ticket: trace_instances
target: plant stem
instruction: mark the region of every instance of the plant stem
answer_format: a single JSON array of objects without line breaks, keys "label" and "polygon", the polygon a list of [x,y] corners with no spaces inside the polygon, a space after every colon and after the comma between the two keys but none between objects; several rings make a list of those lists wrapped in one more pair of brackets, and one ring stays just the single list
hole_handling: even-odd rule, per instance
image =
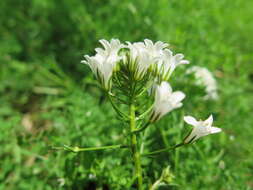
[{"label": "plant stem", "polygon": [[110,94],[107,94],[111,104],[114,109],[118,114],[120,116],[125,119],[128,119],[127,115],[126,115],[121,111],[120,110],[114,103]]},{"label": "plant stem", "polygon": [[[138,185],[138,190],[142,190],[142,170],[141,166],[140,153],[138,148],[137,137],[135,133],[131,133],[131,145],[132,155],[134,163],[135,171],[135,176],[137,177]],[[132,100],[129,108],[130,120],[130,127],[131,131],[134,131],[136,127],[135,118],[135,107]]]},{"label": "plant stem", "polygon": [[124,145],[120,145],[120,144],[118,145],[111,145],[107,146],[93,147],[82,148],[76,147],[72,147],[65,145],[64,144],[64,149],[77,153],[77,152],[88,151],[93,151],[102,150],[111,149],[122,148],[126,148],[128,147]]},{"label": "plant stem", "polygon": [[169,147],[161,149],[151,152],[143,154],[141,155],[144,156],[151,156],[156,155],[160,153],[166,152],[170,150],[173,150],[186,144],[183,143],[179,143],[181,144],[178,144],[172,147]]},{"label": "plant stem", "polygon": [[157,180],[151,187],[150,190],[156,190],[159,185],[160,185],[161,181],[161,179]]},{"label": "plant stem", "polygon": [[134,129],[136,130],[132,131],[133,133],[137,133],[141,132],[147,128],[150,124],[150,122],[147,122],[144,126],[138,129]]}]

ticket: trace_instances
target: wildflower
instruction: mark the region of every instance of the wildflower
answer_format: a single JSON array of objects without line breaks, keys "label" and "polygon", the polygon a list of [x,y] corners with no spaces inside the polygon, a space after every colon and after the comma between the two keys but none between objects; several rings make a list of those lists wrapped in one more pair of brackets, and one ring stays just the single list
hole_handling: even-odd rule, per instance
[{"label": "wildflower", "polygon": [[173,56],[173,54],[171,50],[167,49],[165,49],[162,54],[161,56],[157,61],[157,65],[158,73],[162,78],[164,80],[168,80],[171,75],[177,66],[184,64],[189,64],[189,61],[185,60],[183,60],[184,56],[183,54],[177,54]]},{"label": "wildflower", "polygon": [[192,142],[195,141],[201,137],[211,134],[217,133],[223,131],[219,128],[215,127],[212,126],[213,120],[213,118],[211,114],[205,121],[197,121],[194,117],[190,116],[185,116],[184,119],[185,122],[193,126],[194,127],[190,133],[184,140],[184,144],[187,144]]},{"label": "wildflower", "polygon": [[189,64],[189,61],[185,60],[183,60],[183,54],[177,54],[173,56],[172,51],[167,48],[169,44],[159,41],[154,43],[150,40],[145,38],[144,42],[139,42],[131,44],[130,42],[127,42],[127,47],[130,51],[130,59],[133,66],[133,70],[137,73],[134,75],[136,79],[138,79],[142,78],[151,66],[154,71],[155,75],[160,76],[162,80],[168,80],[168,79],[177,66],[181,65],[182,64]]},{"label": "wildflower", "polygon": [[96,51],[96,55],[91,57],[87,55],[84,56],[86,60],[82,60],[82,63],[84,63],[88,65],[96,76],[97,78],[105,89],[109,89],[110,87],[110,79],[115,68],[117,62],[118,62],[123,58],[117,54],[119,51],[123,46],[118,39],[113,39],[109,42],[106,40],[100,40],[99,42],[103,45],[104,49],[100,48],[96,48],[95,51]]},{"label": "wildflower", "polygon": [[161,42],[162,41],[158,41],[154,43],[150,40],[149,39],[145,39],[144,41],[145,47],[153,58],[160,57],[163,53],[164,49],[169,46],[169,44]]},{"label": "wildflower", "polygon": [[130,69],[133,73],[134,71],[134,77],[136,80],[140,79],[144,76],[151,64],[153,60],[149,53],[145,47],[144,43],[140,42],[135,43],[131,44],[130,42],[126,42],[128,43],[127,48],[129,49],[130,53],[130,59],[128,64],[130,65]]},{"label": "wildflower", "polygon": [[211,72],[206,68],[197,66],[193,66],[186,72],[189,73],[194,73],[195,76],[197,80],[198,80],[196,84],[199,85],[203,85],[205,86],[206,96],[203,98],[206,99],[214,100],[218,99],[217,87],[217,83]]},{"label": "wildflower", "polygon": [[152,122],[154,122],[158,120],[163,116],[169,112],[173,110],[182,106],[182,105],[181,101],[185,98],[185,94],[184,93],[180,91],[172,92],[172,89],[169,83],[163,81],[161,84],[156,86],[155,89],[155,99],[153,111],[151,115],[150,120]]},{"label": "wildflower", "polygon": [[169,45],[160,41],[153,43],[151,40],[145,39],[144,42],[137,42],[132,44],[129,42],[127,42],[127,47],[130,51],[130,61],[132,66],[132,70],[135,72],[134,76],[137,80],[142,78],[146,73],[147,71],[156,61],[158,59],[162,56],[163,52],[163,49]]}]

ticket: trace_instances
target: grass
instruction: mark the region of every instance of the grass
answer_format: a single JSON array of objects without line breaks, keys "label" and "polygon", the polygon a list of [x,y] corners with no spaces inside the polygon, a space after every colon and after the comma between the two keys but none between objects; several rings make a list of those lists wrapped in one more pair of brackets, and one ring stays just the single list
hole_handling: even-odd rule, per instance
[{"label": "grass", "polygon": [[213,72],[218,82],[220,97],[218,101],[205,101],[201,98],[203,91],[193,88],[188,77],[184,75],[184,68],[173,74],[172,86],[185,92],[187,97],[184,101],[184,107],[171,113],[149,129],[146,135],[145,147],[150,150],[166,147],[180,141],[190,128],[181,122],[183,115],[190,114],[203,119],[213,112],[215,120],[214,124],[223,129],[223,133],[203,138],[193,145],[144,160],[144,180],[147,185],[152,183],[160,177],[162,170],[169,165],[172,173],[175,177],[170,185],[159,189],[212,190],[248,190],[253,189],[252,163],[253,109],[253,63],[252,46],[253,42],[252,1],[239,0],[231,1],[226,0],[214,1],[185,0],[181,1],[145,1],[139,0],[135,2],[125,1],[93,1],[89,4],[81,1],[63,1],[58,4],[48,1],[30,1],[27,5],[28,9],[21,3],[17,3],[13,0],[5,4],[1,3],[1,22],[4,27],[0,29],[3,38],[0,43],[1,62],[0,67],[0,141],[2,145],[0,152],[0,189],[10,190],[15,189],[39,189],[135,189],[131,184],[131,162],[127,150],[113,151],[102,151],[76,154],[51,148],[66,145],[85,147],[118,144],[125,138],[122,133],[124,129],[117,120],[112,109],[102,93],[96,86],[87,66],[79,64],[83,54],[90,54],[97,45],[97,41],[102,38],[118,38],[122,40],[134,41],[146,38],[168,42],[174,51],[183,53],[192,64],[206,67]]}]

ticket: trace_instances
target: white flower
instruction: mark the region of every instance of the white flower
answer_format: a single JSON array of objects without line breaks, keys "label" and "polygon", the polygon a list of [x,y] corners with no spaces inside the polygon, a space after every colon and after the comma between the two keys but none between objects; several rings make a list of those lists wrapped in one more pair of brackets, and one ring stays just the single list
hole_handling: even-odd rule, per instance
[{"label": "white flower", "polygon": [[198,81],[195,83],[198,85],[203,85],[205,86],[205,90],[207,95],[203,98],[205,99],[209,99],[214,100],[218,99],[217,87],[217,83],[211,72],[206,68],[197,66],[193,66],[187,70],[187,73],[194,73],[195,76]]},{"label": "white flower", "polygon": [[181,65],[182,64],[187,64],[190,62],[186,60],[183,60],[183,54],[177,54],[173,56],[172,51],[167,48],[169,44],[159,41],[154,43],[150,40],[145,38],[144,42],[137,42],[132,44],[128,41],[126,46],[130,51],[130,61],[132,66],[131,69],[135,72],[134,77],[135,75],[135,79],[141,79],[145,74],[148,70],[151,67],[155,74],[157,76],[161,77],[161,79],[167,81],[170,76],[177,66]]},{"label": "white flower", "polygon": [[149,39],[145,39],[144,41],[145,47],[148,51],[150,55],[154,58],[159,57],[163,54],[164,49],[169,46],[169,44],[161,42],[162,41],[158,41],[154,43],[150,40]]},{"label": "white flower", "polygon": [[133,73],[134,71],[134,78],[138,80],[139,79],[140,79],[144,76],[152,62],[152,58],[149,53],[145,47],[144,43],[140,42],[135,43],[131,44],[130,42],[127,42],[127,48],[129,49],[130,53],[130,63],[131,67],[130,68]]},{"label": "white flower", "polygon": [[180,91],[172,92],[172,89],[168,82],[163,82],[159,85],[156,85],[155,90],[155,100],[152,114],[151,115],[150,121],[153,122],[158,120],[163,116],[169,112],[173,110],[182,106],[182,105],[181,101],[185,98],[185,94],[184,93]]},{"label": "white flower", "polygon": [[138,44],[139,50],[141,47],[142,51],[142,56],[140,56],[140,63],[141,67],[146,66],[145,71],[150,65],[154,67],[153,68],[157,69],[157,72],[158,76],[161,76],[163,80],[168,80],[172,73],[175,69],[178,66],[182,64],[189,64],[189,61],[185,60],[183,60],[184,56],[183,54],[177,54],[173,56],[173,54],[171,50],[167,48],[169,45],[160,41],[154,43],[150,40],[145,38],[144,43],[140,42],[141,43],[135,43]]},{"label": "white flower", "polygon": [[171,50],[167,49],[164,49],[162,55],[157,60],[157,65],[158,73],[161,77],[162,76],[163,81],[164,80],[168,80],[168,79],[171,75],[177,66],[184,64],[189,64],[189,61],[185,60],[183,60],[184,56],[183,54],[177,54],[173,56],[173,54]]},{"label": "white flower", "polygon": [[109,89],[110,87],[110,79],[115,68],[117,62],[121,59],[122,59],[118,54],[119,51],[123,46],[118,39],[113,39],[109,42],[105,40],[100,40],[99,42],[103,45],[104,49],[100,48],[96,48],[95,51],[96,51],[96,55],[91,57],[87,55],[84,56],[86,60],[82,60],[82,63],[89,65],[91,69],[105,89]]},{"label": "white flower", "polygon": [[159,41],[154,44],[151,40],[145,39],[144,42],[137,42],[132,44],[129,42],[126,43],[129,45],[125,46],[130,50],[130,58],[131,64],[133,68],[131,69],[135,72],[134,76],[136,80],[140,79],[144,76],[151,65],[155,63],[157,58],[161,57],[164,48],[168,46],[169,45],[160,41]]},{"label": "white flower", "polygon": [[211,114],[205,121],[197,121],[194,117],[190,116],[185,116],[184,119],[185,122],[193,126],[194,127],[191,132],[184,140],[184,144],[186,144],[194,141],[198,139],[203,136],[205,136],[211,134],[217,133],[223,131],[219,128],[215,127],[212,126],[213,120],[213,118]]}]

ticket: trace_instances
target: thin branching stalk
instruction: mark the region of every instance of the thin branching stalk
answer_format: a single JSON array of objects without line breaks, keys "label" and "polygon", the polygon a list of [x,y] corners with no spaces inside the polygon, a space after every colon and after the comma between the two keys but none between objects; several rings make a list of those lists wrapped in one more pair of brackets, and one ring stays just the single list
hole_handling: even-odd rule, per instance
[{"label": "thin branching stalk", "polygon": [[165,152],[172,150],[173,150],[182,146],[186,144],[182,143],[179,143],[181,144],[178,144],[172,147],[169,147],[161,149],[151,152],[140,155],[142,156],[152,156]]},{"label": "thin branching stalk", "polygon": [[77,152],[90,151],[95,151],[102,150],[113,149],[122,148],[126,148],[129,146],[119,144],[117,145],[110,145],[106,146],[94,147],[88,147],[84,148],[76,147],[71,147],[66,145],[65,144],[63,148],[66,150],[67,150],[77,153]]},{"label": "thin branching stalk", "polygon": [[[142,174],[141,161],[140,154],[138,146],[137,137],[135,133],[131,133],[131,145],[132,155],[134,163],[135,171],[135,175],[137,178],[138,186],[138,190],[142,190]],[[130,127],[131,131],[134,131],[136,126],[135,109],[135,107],[133,101],[132,101],[129,108],[130,122]]]}]

